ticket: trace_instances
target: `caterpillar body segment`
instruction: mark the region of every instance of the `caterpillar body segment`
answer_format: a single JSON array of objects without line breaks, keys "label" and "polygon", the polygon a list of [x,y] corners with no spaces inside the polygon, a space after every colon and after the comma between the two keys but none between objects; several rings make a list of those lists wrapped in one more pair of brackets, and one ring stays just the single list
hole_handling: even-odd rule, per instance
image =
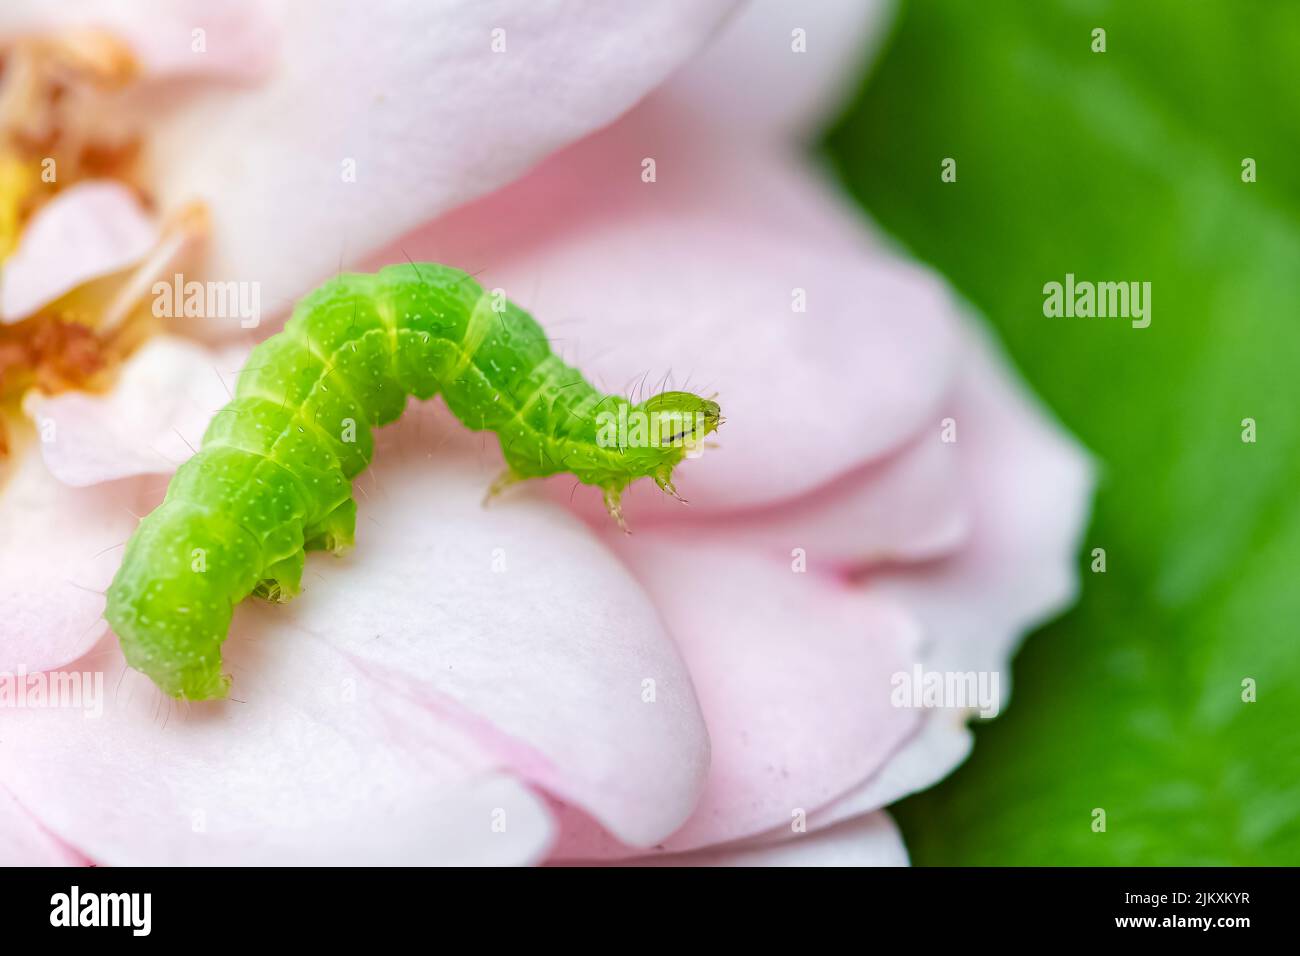
[{"label": "caterpillar body segment", "polygon": [[128,662],[173,697],[196,700],[225,697],[231,680],[221,672],[221,650],[235,605],[250,595],[283,602],[299,593],[307,550],[345,551],[353,545],[357,518],[351,483],[369,464],[374,450],[373,429],[398,419],[411,395],[425,400],[439,393],[464,426],[497,433],[508,466],[488,495],[520,480],[567,472],[602,490],[607,508],[621,525],[620,495],[629,482],[648,476],[673,496],[672,470],[722,422],[716,403],[686,392],[664,392],[638,404],[600,392],[552,352],[542,330],[528,314],[453,267],[424,263],[387,267],[374,274],[341,275],[300,301],[284,329],[252,350],[230,403],[213,417],[197,454],[176,471],[163,502],[139,524],[108,592],[105,616],[117,635]]}]

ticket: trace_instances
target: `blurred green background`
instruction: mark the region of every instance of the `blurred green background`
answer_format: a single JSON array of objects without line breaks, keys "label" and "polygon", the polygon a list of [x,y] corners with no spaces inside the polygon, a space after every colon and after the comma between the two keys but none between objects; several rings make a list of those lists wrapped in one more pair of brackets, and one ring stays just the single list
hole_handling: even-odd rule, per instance
[{"label": "blurred green background", "polygon": [[[1262,0],[1145,0],[1141,2],[916,0],[903,5],[889,41],[854,103],[827,137],[823,147],[845,184],[889,233],[944,275],[990,319],[1025,378],[1100,460],[1101,484],[1081,563],[1083,598],[1066,616],[1030,637],[1014,663],[1012,703],[998,720],[977,727],[973,757],[944,783],[895,807],[915,864],[1300,864],[1300,446],[1300,3]],[[1069,273],[1080,279],[1152,282],[1152,324],[1135,330],[1124,319],[1044,318],[1042,286]],[[1086,551],[1105,547],[1108,570],[1091,574]],[[957,159],[957,182],[940,181],[944,157]],[[1242,703],[1242,680],[1256,679],[1258,702]],[[1243,443],[1241,421],[1257,420],[1257,443]],[[1107,832],[1092,832],[1092,809],[1107,811]],[[1241,181],[1246,156],[1257,162],[1257,183]],[[1106,53],[1091,51],[1096,27],[1106,29]]]}]

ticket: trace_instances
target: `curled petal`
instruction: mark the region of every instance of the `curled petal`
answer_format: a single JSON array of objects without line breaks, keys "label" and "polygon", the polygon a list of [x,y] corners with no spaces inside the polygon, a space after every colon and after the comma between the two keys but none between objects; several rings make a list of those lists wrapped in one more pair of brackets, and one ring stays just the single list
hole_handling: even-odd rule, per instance
[{"label": "curled petal", "polygon": [[152,219],[144,212],[134,194],[123,185],[108,181],[86,181],[65,189],[38,210],[24,230],[19,245],[4,263],[0,279],[0,322],[17,322],[85,282],[123,270],[145,257],[158,240],[159,231]]},{"label": "curled petal", "polygon": [[937,670],[985,671],[1003,668],[1025,632],[1074,601],[1079,585],[1077,557],[1087,520],[1094,481],[1092,462],[1078,444],[1052,421],[1009,369],[986,331],[970,322],[962,374],[944,415],[955,423],[956,440],[948,447],[956,453],[964,486],[970,498],[972,526],[967,544],[949,557],[914,568],[890,568],[866,574],[862,583],[871,591],[906,603],[923,623],[928,638],[926,665]]},{"label": "curled petal", "polygon": [[[680,825],[697,802],[708,764],[709,742],[687,668],[663,631],[653,605],[620,564],[603,551],[582,526],[553,506],[525,496],[484,509],[478,505],[491,473],[469,466],[481,447],[458,426],[429,442],[439,447],[433,469],[383,451],[419,444],[420,427],[435,428],[442,418],[409,410],[401,425],[390,430],[363,487],[360,527],[365,549],[341,564],[319,568],[331,583],[295,606],[291,625],[349,653],[372,681],[419,701],[437,716],[466,726],[483,748],[559,798],[581,804],[631,844],[654,844]],[[420,568],[420,585],[412,585],[411,568]],[[374,606],[383,608],[382,626],[375,621]]]},{"label": "curled petal", "polygon": [[908,866],[908,857],[901,835],[893,821],[885,811],[877,811],[831,828],[805,833],[790,833],[781,839],[755,840],[707,848],[688,853],[669,853],[651,857],[639,857],[625,862],[631,865],[674,866],[764,866],[819,867]]},{"label": "curled petal", "polygon": [[[694,537],[687,548],[677,534],[639,533],[619,545],[619,553],[654,597],[689,666],[709,729],[713,755],[707,785],[695,811],[683,827],[661,845],[677,852],[739,839],[788,823],[796,811],[810,812],[874,773],[915,727],[918,713],[890,705],[891,674],[911,665],[920,637],[912,618],[895,605],[862,594],[827,576],[797,572],[788,561]],[[628,852],[570,815],[557,853],[567,858],[619,856]]]},{"label": "curled petal", "polygon": [[973,747],[973,735],[967,725],[968,714],[964,711],[936,710],[924,714],[917,729],[874,774],[833,801],[809,813],[807,820],[808,831],[813,832],[877,810],[938,783],[967,757]]},{"label": "curled petal", "polygon": [[137,475],[170,473],[193,454],[212,415],[230,400],[231,390],[247,353],[237,348],[212,351],[176,337],[160,336],[149,340],[121,369],[116,386],[105,396],[70,391],[50,397],[31,391],[24,400],[24,410],[52,439],[40,444],[49,472],[66,484],[80,487]]},{"label": "curled petal", "polygon": [[[1088,512],[1094,479],[1092,462],[1082,450],[1047,417],[1006,366],[986,334],[973,325],[968,332],[968,360],[947,412],[956,422],[957,441],[950,446],[960,467],[962,485],[970,496],[971,531],[966,545],[948,556],[917,566],[874,569],[862,577],[867,590],[905,603],[924,624],[926,639],[922,656],[927,671],[997,672],[1003,707],[1009,687],[1009,660],[1021,638],[1032,628],[1073,601],[1078,588],[1077,555]],[[925,713],[923,723],[880,771],[810,817],[810,826],[824,826],[885,805],[936,783],[967,757],[972,745],[967,709],[943,709]]]},{"label": "curled petal", "polygon": [[[684,549],[699,532],[713,535],[731,545],[764,551],[788,561],[800,555],[811,572],[850,574],[872,564],[924,561],[950,554],[960,547],[969,533],[969,505],[953,455],[927,433],[881,461],[866,464],[793,501],[718,515],[699,509],[683,509],[676,501],[648,487],[626,497],[636,502],[635,521],[657,524],[670,522]],[[597,528],[606,529],[609,517],[591,496],[584,496],[584,513]],[[568,484],[556,482],[560,498],[567,497]]]}]

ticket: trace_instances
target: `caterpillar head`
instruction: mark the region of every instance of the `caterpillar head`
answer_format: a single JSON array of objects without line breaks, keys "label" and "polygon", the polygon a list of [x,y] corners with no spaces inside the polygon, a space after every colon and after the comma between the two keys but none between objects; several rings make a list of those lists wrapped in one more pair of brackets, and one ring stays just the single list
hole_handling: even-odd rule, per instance
[{"label": "caterpillar head", "polygon": [[652,443],[663,449],[682,449],[686,455],[701,445],[706,436],[715,431],[723,421],[719,406],[715,401],[684,391],[667,391],[654,396],[642,403],[639,410],[645,414]]},{"label": "caterpillar head", "polygon": [[652,477],[665,492],[682,501],[672,484],[672,471],[684,458],[697,456],[702,450],[706,437],[714,432],[724,422],[717,402],[688,392],[670,390],[651,397],[632,410],[632,414],[643,416],[645,423],[645,436],[642,442],[630,442],[626,454],[640,460],[638,471]]}]

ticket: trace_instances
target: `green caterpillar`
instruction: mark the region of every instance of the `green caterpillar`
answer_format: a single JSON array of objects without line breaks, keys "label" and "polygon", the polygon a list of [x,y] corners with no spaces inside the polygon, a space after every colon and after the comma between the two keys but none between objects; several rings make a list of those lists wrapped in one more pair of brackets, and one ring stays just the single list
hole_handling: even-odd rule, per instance
[{"label": "green caterpillar", "polygon": [[353,545],[356,516],[351,481],[368,466],[374,451],[371,429],[398,419],[410,394],[424,400],[440,392],[456,417],[469,428],[497,432],[508,468],[489,490],[489,497],[515,481],[565,472],[602,489],[607,510],[623,526],[619,497],[630,482],[648,476],[675,498],[672,470],[722,422],[717,403],[686,392],[668,391],[635,405],[619,395],[603,395],[555,355],[537,322],[498,292],[488,293],[468,274],[440,264],[412,264],[334,278],[299,302],[285,328],[253,349],[230,403],[213,417],[197,454],[176,471],[162,503],[141,521],[107,594],[105,617],[118,637],[128,664],[146,674],[167,694],[190,701],[225,697],[231,681],[221,670],[221,651],[236,604],[251,594],[283,602],[299,593],[306,550],[345,551]]}]

